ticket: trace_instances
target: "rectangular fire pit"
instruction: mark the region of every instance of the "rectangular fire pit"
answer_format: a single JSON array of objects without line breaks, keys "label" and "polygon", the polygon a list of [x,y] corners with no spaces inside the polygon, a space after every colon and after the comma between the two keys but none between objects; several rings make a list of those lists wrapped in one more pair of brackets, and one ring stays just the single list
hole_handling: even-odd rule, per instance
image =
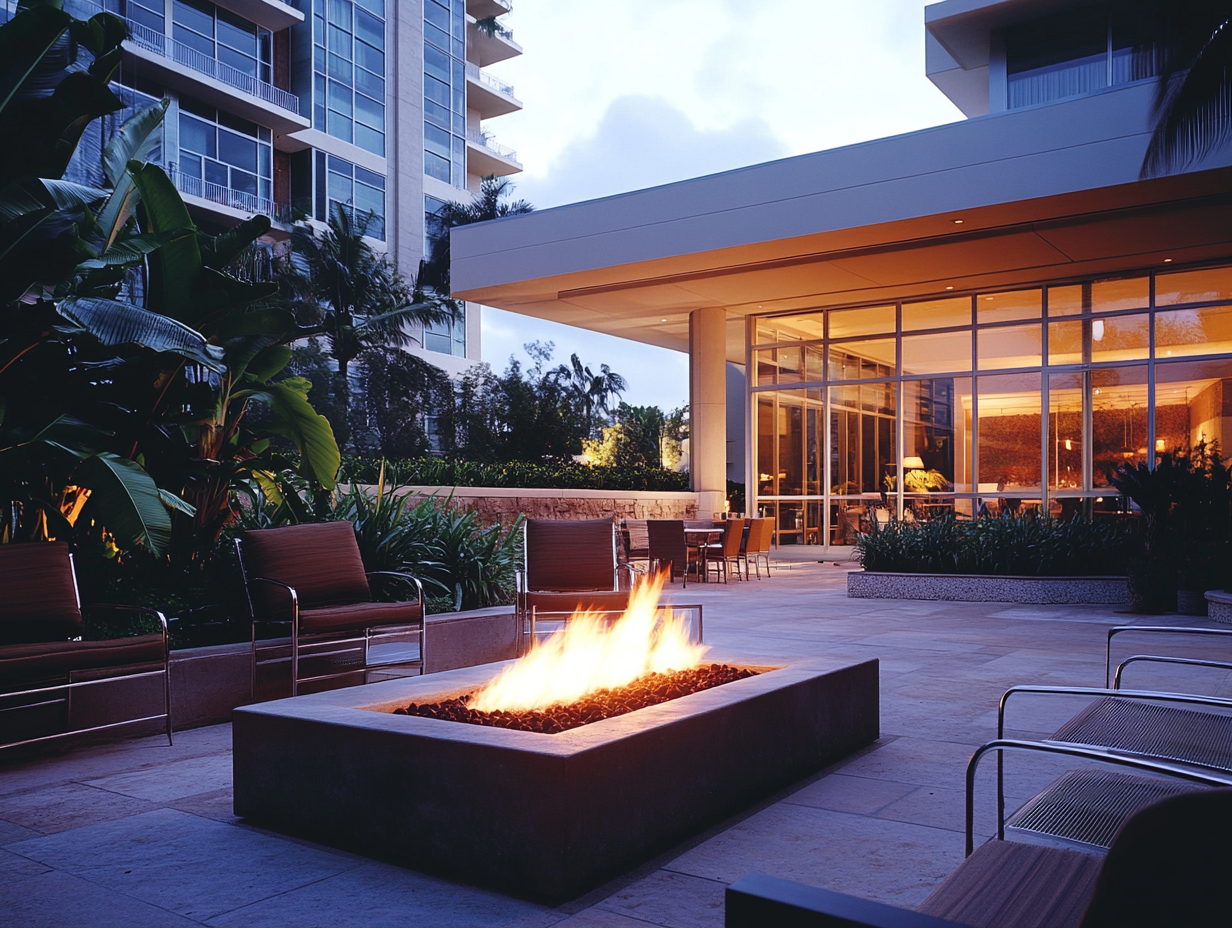
[{"label": "rectangular fire pit", "polygon": [[710,656],[711,660],[763,669],[759,675],[553,735],[390,714],[393,707],[434,701],[475,690],[506,665],[496,664],[316,694],[236,709],[233,724],[235,813],[262,825],[520,896],[555,902],[576,897],[879,737],[878,663],[763,661]]}]

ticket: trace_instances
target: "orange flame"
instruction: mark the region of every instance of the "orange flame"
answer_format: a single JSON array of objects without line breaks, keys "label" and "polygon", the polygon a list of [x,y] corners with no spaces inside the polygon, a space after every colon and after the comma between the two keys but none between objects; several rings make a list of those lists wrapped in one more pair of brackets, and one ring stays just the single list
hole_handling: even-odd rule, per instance
[{"label": "orange flame", "polygon": [[623,686],[648,673],[690,669],[700,663],[708,648],[691,642],[686,620],[667,608],[661,622],[656,608],[665,578],[659,576],[635,585],[628,608],[616,622],[608,622],[601,613],[579,612],[570,617],[562,629],[499,674],[470,700],[469,707],[481,711],[513,711],[539,709],[552,705],[571,702],[598,690]]}]

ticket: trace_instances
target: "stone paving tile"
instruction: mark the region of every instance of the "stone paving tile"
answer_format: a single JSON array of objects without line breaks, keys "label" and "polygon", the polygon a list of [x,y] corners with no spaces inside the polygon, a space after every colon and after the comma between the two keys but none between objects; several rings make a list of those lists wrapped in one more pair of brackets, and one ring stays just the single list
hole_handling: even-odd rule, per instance
[{"label": "stone paving tile", "polygon": [[[956,836],[965,834],[965,789],[945,789],[937,787],[917,787],[898,800],[889,804],[873,813],[876,817],[903,822],[911,822],[955,832]],[[994,813],[992,805],[995,794],[989,792],[979,810],[989,814],[977,815],[974,825],[975,835],[987,838],[996,832]],[[1017,809],[1026,799],[1007,796],[1007,811]]]},{"label": "stone paving tile", "polygon": [[86,785],[153,802],[164,803],[196,794],[229,787],[232,780],[232,754],[228,751],[224,753],[185,759],[153,767],[86,781]]},{"label": "stone paving tile", "polygon": [[172,913],[163,908],[146,903],[63,872],[51,870],[39,874],[12,876],[6,872],[4,880],[0,881],[0,919],[5,928],[61,928],[77,925],[93,928],[199,928],[199,923]]},{"label": "stone paving tile", "polygon": [[[46,865],[22,856],[0,849],[0,873],[4,874],[6,879],[18,876],[28,876],[48,872],[52,869]],[[0,911],[4,911],[1,906]]]},{"label": "stone paving tile", "polygon": [[669,863],[664,869],[729,883],[755,871],[904,906],[915,907],[963,860],[963,848],[952,832],[922,826],[780,803],[755,815]]},{"label": "stone paving tile", "polygon": [[4,796],[0,801],[0,814],[8,821],[42,834],[52,834],[101,822],[115,820],[150,810],[155,807],[147,801],[72,782],[61,785]]},{"label": "stone paving tile", "polygon": [[864,815],[870,815],[919,788],[913,785],[872,778],[846,775],[841,773],[827,776],[794,793],[785,799],[785,803]]},{"label": "stone paving tile", "polygon": [[565,916],[547,907],[455,883],[386,864],[364,861],[356,868],[212,917],[205,923],[216,928],[262,928],[287,925],[338,928],[370,928],[375,925],[428,924],[444,928],[536,928],[557,923]]},{"label": "stone paving tile", "polygon": [[681,873],[661,870],[600,902],[593,909],[617,913],[646,923],[673,928],[709,928],[723,925],[725,883],[686,875]]},{"label": "stone paving tile", "polygon": [[201,920],[304,886],[359,866],[355,859],[169,809],[157,809],[151,812],[11,845],[9,850],[128,896],[166,908],[178,914]]},{"label": "stone paving tile", "polygon": [[40,832],[18,824],[4,820],[0,820],[0,846],[2,846],[22,840],[38,836]]},{"label": "stone paving tile", "polygon": [[597,908],[590,908],[569,917],[555,924],[560,928],[645,928],[649,923],[613,912]]},{"label": "stone paving tile", "polygon": [[189,796],[167,803],[168,807],[203,817],[230,824],[236,824],[242,821],[234,812],[233,790],[228,777],[228,785],[224,788]]}]

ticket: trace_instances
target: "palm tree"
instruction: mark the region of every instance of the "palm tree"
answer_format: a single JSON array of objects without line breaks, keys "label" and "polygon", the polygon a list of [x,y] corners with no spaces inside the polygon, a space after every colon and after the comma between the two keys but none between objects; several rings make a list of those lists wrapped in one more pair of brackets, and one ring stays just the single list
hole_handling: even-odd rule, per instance
[{"label": "palm tree", "polygon": [[594,415],[597,410],[606,416],[611,414],[613,400],[618,398],[627,388],[627,383],[622,376],[612,371],[607,363],[600,366],[600,373],[596,374],[588,367],[584,366],[575,352],[571,356],[570,365],[560,365],[550,374],[556,382],[562,384],[582,410],[588,439],[595,434]]},{"label": "palm tree", "polygon": [[299,338],[324,337],[328,353],[338,364],[333,386],[339,421],[332,423],[340,448],[351,442],[347,412],[350,407],[349,369],[351,362],[368,349],[408,346],[413,341],[405,327],[407,323],[438,324],[457,318],[457,304],[446,296],[425,293],[416,280],[408,282],[386,256],[377,253],[364,238],[375,217],[357,213],[339,204],[333,209],[326,228],[318,234],[307,224],[297,225],[292,233],[292,251],[281,276],[289,292],[300,325]]},{"label": "palm tree", "polygon": [[1143,178],[1169,173],[1203,158],[1232,140],[1232,0],[1194,0],[1166,3],[1143,1],[1138,4],[1138,14],[1153,25],[1155,62],[1159,78],[1152,111],[1154,127],[1141,170]]},{"label": "palm tree", "polygon": [[420,280],[439,294],[448,295],[450,291],[450,231],[453,227],[530,213],[535,208],[525,200],[506,201],[515,186],[508,180],[489,175],[483,178],[480,190],[469,203],[447,203],[432,216],[435,226],[431,255],[421,266]]}]

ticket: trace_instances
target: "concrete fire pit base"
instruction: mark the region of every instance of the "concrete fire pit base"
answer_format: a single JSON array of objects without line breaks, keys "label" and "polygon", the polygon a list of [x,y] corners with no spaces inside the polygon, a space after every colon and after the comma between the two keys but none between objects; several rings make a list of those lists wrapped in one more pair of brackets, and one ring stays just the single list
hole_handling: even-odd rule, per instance
[{"label": "concrete fire pit base", "polygon": [[[555,902],[574,898],[879,737],[878,662],[773,662],[779,669],[552,736],[372,711],[473,691],[505,665],[497,664],[310,695],[237,709],[233,719],[235,813],[255,823],[515,895]],[[756,667],[767,664],[723,657],[721,662]]]}]

